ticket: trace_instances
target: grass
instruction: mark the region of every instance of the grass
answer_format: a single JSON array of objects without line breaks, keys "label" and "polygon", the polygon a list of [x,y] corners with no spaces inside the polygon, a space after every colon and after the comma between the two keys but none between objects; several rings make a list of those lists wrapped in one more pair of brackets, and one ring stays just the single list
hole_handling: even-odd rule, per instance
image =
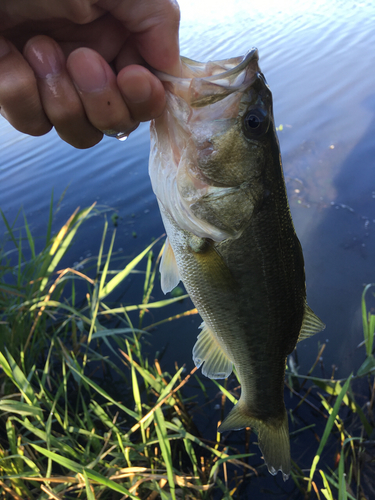
[{"label": "grass", "polygon": [[[64,266],[72,242],[87,219],[100,213],[95,206],[75,211],[56,235],[52,236],[53,204],[52,199],[44,246],[40,251],[25,216],[21,228],[11,225],[2,214],[7,231],[0,253],[0,499],[148,499],[189,499],[248,498],[247,491],[263,491],[259,485],[263,477],[270,484],[279,484],[266,471],[248,431],[209,439],[197,428],[196,419],[202,405],[185,395],[195,384],[198,400],[210,402],[211,397],[195,372],[176,366],[174,373],[164,372],[161,359],[149,360],[144,352],[151,329],[196,313],[195,309],[172,315],[170,306],[187,297],[178,292],[175,297],[159,301],[153,300],[153,290],[158,278],[158,269],[161,253],[159,240],[154,241],[137,256],[122,263],[113,251],[116,231],[111,232],[104,213],[104,226],[98,257],[86,259],[84,269]],[[356,375],[343,380],[321,378],[314,375],[325,346],[320,346],[316,361],[306,375],[299,374],[292,356],[288,363],[285,396],[291,419],[292,453],[294,444],[309,442],[310,461],[293,463],[292,482],[277,498],[313,498],[335,500],[371,498],[375,485],[370,472],[373,459],[374,433],[373,405],[375,396],[373,350],[375,317],[366,305],[371,285],[367,285],[362,296],[365,360]],[[215,380],[208,391],[218,388],[221,419],[224,415],[226,399],[235,404],[240,394],[235,375],[221,384]],[[140,298],[131,304],[113,304],[113,297],[131,277],[142,281]],[[163,308],[164,320],[152,324],[151,310]]]}]

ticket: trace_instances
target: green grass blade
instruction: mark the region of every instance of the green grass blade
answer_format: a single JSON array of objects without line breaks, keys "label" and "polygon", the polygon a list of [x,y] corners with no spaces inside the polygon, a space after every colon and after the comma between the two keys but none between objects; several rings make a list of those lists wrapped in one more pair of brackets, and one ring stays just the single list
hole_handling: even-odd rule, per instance
[{"label": "green grass blade", "polygon": [[[334,478],[327,475],[326,478],[328,482],[338,490],[339,489],[339,485],[337,481],[334,480]],[[358,498],[356,498],[348,492],[347,493],[347,498],[350,500],[358,500]]]},{"label": "green grass blade", "polygon": [[139,500],[139,498],[131,493],[127,489],[113,481],[93,470],[90,470],[84,467],[80,464],[57,454],[51,451],[45,449],[33,443],[30,443],[32,447],[45,456],[51,458],[55,462],[59,464],[64,467],[70,471],[81,474],[85,471],[88,479],[89,478],[97,483],[107,487],[114,491],[127,495],[131,498],[135,500]]},{"label": "green grass blade", "polygon": [[91,320],[87,317],[80,313],[74,308],[64,303],[52,300],[48,300],[50,301],[44,301],[38,302],[32,305],[29,309],[29,311],[32,311],[36,309],[40,309],[42,307],[49,307],[54,308],[56,313],[59,309],[62,309],[69,312],[78,317],[85,323],[89,325],[91,325]]},{"label": "green grass blade", "polygon": [[50,244],[51,240],[52,227],[53,215],[53,206],[54,194],[54,190],[52,189],[50,204],[49,211],[49,215],[47,227],[46,242],[46,247]]},{"label": "green grass blade", "polygon": [[22,261],[23,257],[22,250],[22,235],[20,231],[18,250],[18,257],[17,276],[17,286],[20,287],[21,287],[22,274]]},{"label": "green grass blade", "polygon": [[349,386],[352,377],[352,373],[348,378],[341,390],[341,391],[337,398],[333,408],[330,414],[322,437],[319,445],[318,450],[314,458],[310,472],[310,478],[308,487],[308,491],[311,491],[311,484],[316,468],[321,456],[323,450],[326,444],[333,427],[335,421],[339,411],[342,401],[348,390]]},{"label": "green grass blade", "polygon": [[[66,456],[71,456],[76,459],[80,459],[80,453],[75,450],[69,445],[62,440],[55,437],[52,435],[49,437],[51,445],[58,449],[62,453]],[[35,426],[25,417],[22,421],[16,417],[13,419],[17,421],[31,433],[38,437],[43,443],[47,442],[47,436],[46,432]]]},{"label": "green grass blade", "polygon": [[367,310],[365,297],[368,289],[371,287],[371,284],[367,284],[369,285],[366,285],[362,293],[361,303],[362,317],[363,330],[364,338],[366,346],[366,353],[368,354],[367,348],[368,338],[369,337],[368,332],[368,327]]},{"label": "green grass blade", "polygon": [[2,217],[3,221],[12,240],[16,248],[22,253],[21,249],[21,245],[18,243],[14,235],[13,231],[8,222],[2,210],[0,208],[0,213]]},{"label": "green grass blade", "polygon": [[209,480],[213,480],[215,477],[217,473],[220,466],[224,463],[228,461],[239,460],[239,459],[248,458],[255,455],[253,454],[255,453],[249,453],[245,454],[227,455],[222,458],[219,458],[219,460],[217,460],[215,464],[212,468],[210,472]]},{"label": "green grass blade", "polygon": [[13,381],[13,377],[11,368],[9,364],[4,356],[0,350],[0,364],[2,369],[7,377]]},{"label": "green grass blade", "polygon": [[4,283],[1,283],[0,286],[0,291],[1,291],[7,294],[12,295],[18,296],[24,298],[25,298],[25,294],[20,292],[19,289],[19,287],[14,285],[8,285]]},{"label": "green grass blade", "polygon": [[163,458],[166,466],[168,482],[171,494],[173,500],[176,500],[175,492],[174,471],[173,473],[172,458],[170,444],[168,438],[166,424],[162,410],[159,408],[154,412],[155,425],[159,443]]},{"label": "green grass blade", "polygon": [[338,471],[339,479],[339,489],[338,494],[339,492],[338,500],[347,500],[347,493],[345,476],[344,463],[344,449],[343,447],[340,456]]},{"label": "green grass blade", "polygon": [[105,392],[105,391],[89,378],[82,373],[71,364],[68,364],[69,368],[78,375],[78,377],[84,381],[87,385],[92,387],[96,392],[102,396],[107,400],[119,408],[132,417],[137,420],[139,414],[131,410],[120,403],[117,402]]},{"label": "green grass blade", "polygon": [[101,296],[107,276],[108,271],[111,258],[112,254],[113,247],[116,234],[116,231],[114,231],[112,237],[109,250],[107,256],[107,257],[101,276],[99,288],[99,297]]},{"label": "green grass blade", "polygon": [[374,356],[371,354],[366,357],[366,358],[360,367],[357,372],[357,377],[362,377],[367,375],[371,373],[375,370],[375,360]]},{"label": "green grass blade", "polygon": [[104,249],[104,245],[106,237],[108,227],[108,223],[106,219],[103,231],[101,243],[99,248],[99,252],[97,260],[97,271],[96,273],[98,277],[100,274],[101,265],[103,254]]},{"label": "green grass blade", "polygon": [[137,333],[142,334],[147,333],[143,331],[145,330],[136,329],[127,327],[128,328],[126,328],[103,329],[98,331],[92,335],[91,340],[98,339],[102,339],[106,337],[112,337],[117,335],[121,335]]},{"label": "green grass blade", "polygon": [[324,472],[321,470],[319,470],[320,473],[322,477],[324,488],[325,489],[321,489],[322,494],[325,496],[326,500],[334,500],[331,489],[328,482]]},{"label": "green grass blade", "polygon": [[220,390],[233,404],[237,404],[238,400],[223,386],[214,379],[211,379]]},{"label": "green grass blade", "polygon": [[183,428],[181,428],[175,423],[175,419],[173,419],[173,423],[165,421],[166,428],[176,432],[176,435],[188,439],[192,442],[207,450],[215,455],[219,458],[224,458],[228,455],[213,448],[209,446],[204,443],[197,437],[187,431]]},{"label": "green grass blade", "polygon": [[[127,351],[128,349],[128,355],[130,359],[131,371],[132,384],[133,396],[137,411],[139,415],[139,419],[143,418],[142,417],[142,408],[141,395],[138,383],[138,381],[133,361],[130,346],[128,341],[126,341]],[[140,427],[141,428],[142,440],[145,444],[146,440],[144,426],[142,423]]]},{"label": "green grass blade", "polygon": [[[10,369],[12,374],[10,378],[12,379],[15,384],[19,389],[25,398],[27,403],[31,406],[35,408],[40,408],[40,406],[33,389],[30,383],[27,379],[22,371],[16,363],[14,359],[8,351],[6,348],[6,350]],[[2,356],[0,352],[0,361],[3,356]]]},{"label": "green grass blade", "polygon": [[113,278],[103,287],[99,296],[99,299],[102,299],[111,293],[130,273],[135,267],[151,249],[155,244],[158,240],[153,241],[147,248],[136,257],[121,271]]},{"label": "green grass blade", "polygon": [[89,480],[86,470],[83,470],[83,476],[85,481],[86,495],[86,499],[89,500],[95,500],[95,496],[92,491]]},{"label": "green grass blade", "polygon": [[143,293],[143,294],[144,299],[147,295],[147,294],[149,287],[151,276],[151,271],[153,255],[153,252],[149,252],[147,260],[146,270],[145,275]]},{"label": "green grass blade", "polygon": [[51,249],[50,254],[53,257],[46,270],[41,276],[44,276],[41,282],[39,290],[41,291],[44,289],[48,281],[48,278],[55,269],[58,264],[64,255],[75,235],[80,226],[88,216],[91,211],[94,207],[94,203],[92,206],[78,213],[69,225],[67,233],[58,246],[56,252]]},{"label": "green grass blade", "polygon": [[[192,443],[189,439],[185,438],[183,440],[186,451],[190,459],[193,469],[193,471],[194,475],[199,477],[199,463]],[[179,419],[175,418],[174,421],[177,426],[180,430],[184,429],[182,422]]]},{"label": "green grass blade", "polygon": [[[338,396],[342,390],[342,386],[338,380],[323,380],[315,377],[313,380],[316,386],[317,386],[329,394],[333,396]],[[350,400],[346,393],[343,398],[343,403],[353,410],[355,410],[354,404]]]},{"label": "green grass blade", "polygon": [[[170,382],[166,385],[162,391],[161,391],[157,401],[158,402],[160,401],[169,394],[172,390],[174,385],[175,385],[178,380],[184,369],[183,365],[175,374],[172,378]],[[168,401],[171,406],[175,405],[175,400],[172,396]]]},{"label": "green grass blade", "polygon": [[371,283],[366,285],[362,293],[361,304],[362,314],[363,330],[366,349],[367,356],[371,355],[373,348],[374,334],[375,320],[371,320],[371,313],[367,313],[366,298],[366,294],[370,287],[375,285]]},{"label": "green grass blade", "polygon": [[30,230],[25,214],[24,215],[24,220],[27,237],[29,245],[31,251],[32,259],[35,260],[35,244],[32,236]]},{"label": "green grass blade", "polygon": [[37,407],[28,404],[13,400],[8,399],[0,400],[0,412],[6,412],[13,413],[17,414],[21,416],[29,416],[38,417],[41,421],[43,418],[43,413],[41,409]]},{"label": "green grass blade", "polygon": [[134,311],[139,310],[159,308],[162,308],[166,306],[182,300],[190,296],[186,294],[180,297],[172,298],[150,303],[134,305],[111,309],[107,309],[98,313],[102,315],[111,314],[116,314]]}]

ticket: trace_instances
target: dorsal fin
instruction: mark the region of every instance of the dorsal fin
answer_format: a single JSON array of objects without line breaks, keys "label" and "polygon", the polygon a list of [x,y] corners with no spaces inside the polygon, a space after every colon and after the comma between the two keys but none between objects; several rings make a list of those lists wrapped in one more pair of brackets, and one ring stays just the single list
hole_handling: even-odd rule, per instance
[{"label": "dorsal fin", "polygon": [[162,257],[160,265],[161,281],[161,286],[162,290],[165,294],[171,291],[179,284],[180,278],[178,269],[174,253],[170,244],[168,238],[166,238],[165,246]]},{"label": "dorsal fin", "polygon": [[300,334],[298,340],[299,341],[306,339],[315,334],[325,329],[325,324],[318,318],[306,303]]},{"label": "dorsal fin", "polygon": [[201,326],[202,330],[193,349],[193,360],[198,369],[204,362],[202,369],[202,374],[212,379],[222,379],[227,378],[231,373],[233,368],[233,364],[228,354],[218,340],[214,332],[203,322]]}]

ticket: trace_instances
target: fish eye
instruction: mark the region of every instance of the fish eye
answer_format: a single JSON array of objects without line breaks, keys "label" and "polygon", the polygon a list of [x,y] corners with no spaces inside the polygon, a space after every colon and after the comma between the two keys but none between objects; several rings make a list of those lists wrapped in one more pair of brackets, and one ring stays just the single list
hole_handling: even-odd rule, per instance
[{"label": "fish eye", "polygon": [[257,107],[248,110],[243,120],[245,135],[250,138],[255,136],[259,136],[266,132],[268,128],[268,119],[266,111],[263,108]]}]

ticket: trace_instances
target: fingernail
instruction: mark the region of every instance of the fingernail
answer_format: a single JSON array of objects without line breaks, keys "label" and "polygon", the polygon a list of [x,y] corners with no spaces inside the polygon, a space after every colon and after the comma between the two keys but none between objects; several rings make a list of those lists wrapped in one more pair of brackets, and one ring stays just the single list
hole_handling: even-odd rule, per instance
[{"label": "fingernail", "polygon": [[68,61],[68,70],[76,86],[83,92],[95,92],[103,90],[106,86],[108,82],[106,71],[98,57],[95,56],[90,49],[79,49],[71,54]]},{"label": "fingernail", "polygon": [[54,45],[51,43],[44,43],[35,41],[30,45],[25,47],[25,53],[29,63],[38,77],[44,79],[61,74],[62,64],[61,56]]},{"label": "fingernail", "polygon": [[6,39],[4,37],[0,37],[0,57],[3,57],[7,55],[10,51],[10,46]]}]

